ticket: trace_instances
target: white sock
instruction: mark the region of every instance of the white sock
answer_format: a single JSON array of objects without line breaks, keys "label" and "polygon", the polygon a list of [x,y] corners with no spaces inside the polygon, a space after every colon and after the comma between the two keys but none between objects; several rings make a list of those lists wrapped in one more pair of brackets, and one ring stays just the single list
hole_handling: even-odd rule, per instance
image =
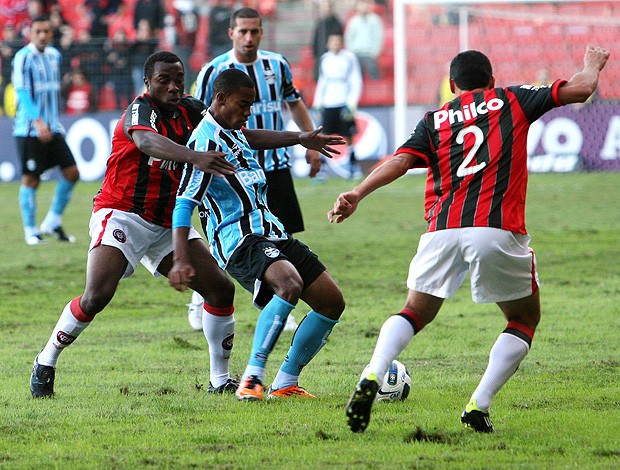
[{"label": "white sock", "polygon": [[242,380],[244,380],[250,376],[252,375],[257,376],[260,381],[264,382],[265,373],[265,369],[263,367],[257,366],[248,365],[246,368],[242,377]]},{"label": "white sock", "polygon": [[367,369],[367,373],[374,372],[376,375],[381,387],[384,377],[392,362],[405,348],[413,338],[414,334],[414,330],[410,323],[406,319],[399,315],[393,315],[384,322],[379,335],[374,352]]},{"label": "white sock", "polygon": [[224,384],[230,378],[229,367],[229,361],[233,345],[235,322],[234,314],[227,315],[223,316],[210,314],[205,310],[203,310],[202,321],[204,335],[208,342],[209,347],[210,369],[210,381],[212,386],[218,387]]},{"label": "white sock", "polygon": [[57,214],[50,209],[47,213],[41,225],[41,226],[45,227],[49,229],[53,229],[58,227],[62,225],[62,216],[59,214]]},{"label": "white sock", "polygon": [[515,372],[521,362],[529,352],[529,346],[525,341],[510,333],[501,333],[490,351],[488,366],[478,386],[471,397],[472,400],[476,400],[476,405],[482,412],[488,412],[494,397]]},{"label": "white sock", "polygon": [[71,301],[65,306],[59,319],[45,347],[38,355],[38,363],[44,365],[55,367],[59,356],[63,349],[70,345],[77,337],[92,321],[87,322],[79,321],[71,311],[72,304],[77,304],[79,310],[79,298]]},{"label": "white sock", "polygon": [[275,378],[272,383],[271,387],[273,390],[277,390],[298,384],[299,375],[294,375],[284,372],[280,369],[279,369]]}]

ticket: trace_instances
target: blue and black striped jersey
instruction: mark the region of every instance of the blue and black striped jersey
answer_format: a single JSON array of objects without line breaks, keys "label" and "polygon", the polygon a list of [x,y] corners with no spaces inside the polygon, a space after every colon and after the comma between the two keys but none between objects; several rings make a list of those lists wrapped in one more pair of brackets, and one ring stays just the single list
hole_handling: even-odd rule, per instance
[{"label": "blue and black striped jersey", "polygon": [[221,267],[225,268],[231,255],[247,235],[253,234],[275,239],[284,239],[289,238],[282,224],[267,207],[266,196],[267,186],[264,172],[255,157],[242,131],[222,129],[209,112],[194,132],[188,143],[188,147],[200,152],[211,150],[225,152],[228,160],[238,168],[235,174],[223,177],[216,177],[206,174],[190,165],[185,166],[177,197],[176,206],[189,203],[194,207],[202,202],[206,208],[208,220],[206,233],[213,256]]},{"label": "blue and black striped jersey", "polygon": [[[236,68],[242,70],[251,77],[255,84],[256,92],[256,98],[251,110],[252,114],[248,120],[247,127],[251,129],[284,130],[284,124],[282,114],[284,101],[291,102],[300,100],[300,95],[293,83],[292,73],[289,63],[282,55],[267,51],[259,50],[257,60],[252,63],[240,63],[235,57],[232,50],[215,58],[203,67],[198,75],[196,84],[195,97],[210,105],[213,96],[212,89],[214,78],[226,68]],[[266,172],[291,167],[290,156],[285,148],[256,151],[259,163]]]},{"label": "blue and black striped jersey", "polygon": [[[50,128],[53,133],[65,132],[59,120],[59,104],[61,81],[61,54],[57,49],[48,45],[43,52],[38,51],[34,44],[29,44],[17,52],[13,60],[12,82],[14,86],[16,94],[20,95],[20,91],[26,91],[37,109],[38,115]],[[20,106],[18,101],[13,134],[18,137],[37,136],[33,123],[32,117],[25,106]]]}]

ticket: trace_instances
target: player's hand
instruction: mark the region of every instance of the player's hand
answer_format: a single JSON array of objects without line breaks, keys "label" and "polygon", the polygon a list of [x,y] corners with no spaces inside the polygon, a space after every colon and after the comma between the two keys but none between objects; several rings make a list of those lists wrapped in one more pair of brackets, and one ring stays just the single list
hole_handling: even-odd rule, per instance
[{"label": "player's hand", "polygon": [[223,176],[235,174],[236,169],[235,165],[226,159],[226,153],[215,151],[208,151],[206,152],[196,152],[196,156],[191,160],[194,167],[206,173],[212,174],[216,176]]},{"label": "player's hand", "polygon": [[319,152],[313,150],[307,149],[305,159],[310,166],[309,178],[313,178],[317,175],[320,170],[321,166],[321,158]]},{"label": "player's hand", "polygon": [[175,261],[168,274],[169,284],[178,291],[182,292],[186,291],[196,273],[195,270],[191,264],[187,262],[183,262]]},{"label": "player's hand", "polygon": [[299,138],[301,145],[309,149],[314,149],[330,159],[334,154],[338,156],[341,152],[330,146],[339,145],[344,145],[346,142],[343,137],[336,135],[326,135],[320,134],[322,127],[322,125],[313,131],[300,133]]},{"label": "player's hand", "polygon": [[603,69],[609,57],[610,53],[607,49],[597,46],[587,45],[586,52],[584,58],[584,66],[586,67],[591,66],[595,68],[599,71]]},{"label": "player's hand", "polygon": [[357,208],[360,200],[359,196],[355,192],[351,191],[349,192],[341,193],[334,204],[334,208],[328,212],[327,216],[330,223],[334,222],[340,223],[353,214]]},{"label": "player's hand", "polygon": [[34,120],[35,131],[37,131],[37,135],[39,140],[44,143],[48,143],[52,141],[53,136],[51,131],[49,127],[40,117]]}]

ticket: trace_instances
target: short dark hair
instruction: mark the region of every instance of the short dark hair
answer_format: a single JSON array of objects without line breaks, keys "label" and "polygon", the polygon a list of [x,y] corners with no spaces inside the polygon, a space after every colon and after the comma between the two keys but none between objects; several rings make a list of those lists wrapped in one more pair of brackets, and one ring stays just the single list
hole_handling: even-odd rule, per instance
[{"label": "short dark hair", "polygon": [[171,52],[167,51],[157,51],[149,56],[146,60],[144,66],[144,77],[150,79],[154,73],[155,63],[160,62],[171,63],[175,63],[180,62],[184,71],[184,66],[180,58],[175,54]]},{"label": "short dark hair", "polygon": [[257,18],[261,21],[260,23],[262,27],[262,19],[260,15],[257,10],[248,7],[244,7],[237,10],[231,15],[230,22],[230,28],[233,29],[235,28],[237,18]]},{"label": "short dark hair", "polygon": [[451,61],[450,68],[450,76],[460,90],[468,91],[488,86],[491,81],[493,74],[492,66],[487,56],[481,52],[474,50],[469,50],[460,53]]},{"label": "short dark hair", "polygon": [[229,95],[240,88],[255,88],[254,82],[247,74],[240,70],[235,68],[228,68],[221,72],[215,79],[213,83],[213,96],[220,92],[226,95]]},{"label": "short dark hair", "polygon": [[49,17],[44,15],[42,15],[35,17],[31,22],[31,24],[37,22],[50,22],[50,18]]}]

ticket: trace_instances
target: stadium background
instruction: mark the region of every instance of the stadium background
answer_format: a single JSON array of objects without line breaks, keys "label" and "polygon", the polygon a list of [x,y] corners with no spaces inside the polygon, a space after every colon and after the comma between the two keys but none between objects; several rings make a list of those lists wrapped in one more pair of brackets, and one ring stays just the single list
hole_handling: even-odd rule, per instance
[{"label": "stadium background", "polygon": [[[365,159],[364,169],[394,150],[400,141],[403,129],[410,130],[427,109],[438,107],[449,60],[463,48],[478,49],[488,54],[494,65],[497,84],[501,86],[521,83],[544,84],[539,81],[570,77],[582,64],[583,53],[587,44],[598,44],[611,50],[612,58],[603,72],[598,92],[585,105],[562,108],[549,113],[532,127],[529,145],[531,171],[620,170],[620,63],[613,58],[620,49],[620,1],[499,2],[461,1],[428,3],[401,1],[405,18],[394,18],[392,1],[375,2],[374,9],[383,19],[385,37],[382,54],[379,59],[380,80],[366,78],[357,118],[361,133],[355,138],[357,156]],[[121,112],[104,52],[110,38],[92,38],[83,42],[81,55],[71,58],[68,66],[84,68],[85,60],[90,61],[90,77],[94,90],[91,110],[86,114],[65,116],[64,123],[83,178],[95,181],[103,176],[113,127]],[[315,0],[241,2],[260,9],[264,19],[264,33],[261,48],[281,52],[291,63],[296,83],[310,106],[315,86],[311,46],[312,32],[319,15]],[[159,48],[173,50],[186,59],[192,81],[200,67],[209,59],[206,40],[209,26],[209,2],[161,0],[168,19],[155,38]],[[12,95],[9,84],[4,101],[4,116],[0,116],[0,133],[5,143],[0,159],[0,181],[19,180],[19,167],[11,134]],[[56,4],[77,38],[91,27],[85,11],[87,0],[59,0]],[[395,92],[395,31],[400,19],[405,31],[405,96]],[[137,0],[124,0],[123,5],[110,24],[109,37],[119,28],[131,25]],[[336,12],[345,25],[354,10],[354,1],[334,2]],[[0,25],[4,26],[9,19],[9,7],[20,2],[3,0],[0,4]],[[407,114],[395,116],[394,103],[400,103]],[[305,166],[300,162],[296,174],[304,177]],[[334,162],[330,169],[337,174],[340,162]]]}]

